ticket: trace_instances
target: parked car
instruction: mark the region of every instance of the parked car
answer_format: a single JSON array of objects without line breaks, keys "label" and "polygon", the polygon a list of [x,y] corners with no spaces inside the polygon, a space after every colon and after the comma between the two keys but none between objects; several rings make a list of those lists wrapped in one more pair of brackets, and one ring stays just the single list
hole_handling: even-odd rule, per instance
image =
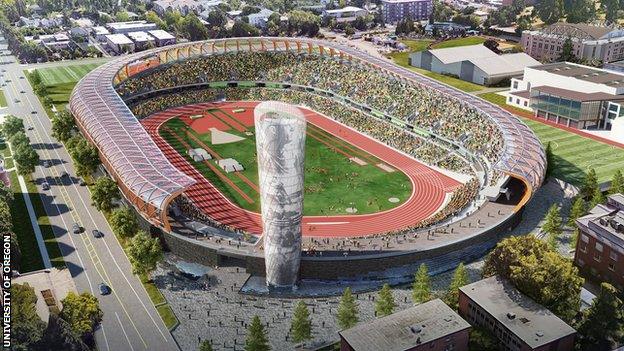
[{"label": "parked car", "polygon": [[111,293],[111,289],[108,285],[104,283],[100,283],[98,286],[100,293],[100,295],[108,295]]},{"label": "parked car", "polygon": [[69,175],[66,171],[62,171],[64,172],[61,172],[60,176],[62,177],[60,178],[64,178],[69,177]]},{"label": "parked car", "polygon": [[79,181],[79,185],[81,186],[85,186],[86,185],[86,181],[85,180],[81,178]]},{"label": "parked car", "polygon": [[37,114],[38,112],[34,110],[30,112],[32,113],[30,114]]},{"label": "parked car", "polygon": [[81,232],[81,228],[79,224],[77,223],[73,223],[72,228],[72,232],[75,234],[79,234]]},{"label": "parked car", "polygon": [[100,238],[104,237],[104,234],[100,231],[96,229],[95,229],[91,231],[93,232],[92,233],[94,237],[95,238]]},{"label": "parked car", "polygon": [[50,186],[48,182],[43,182],[42,185],[42,189],[45,190],[49,190],[50,188]]},{"label": "parked car", "polygon": [[46,160],[43,161],[43,165],[45,168],[49,168],[51,165],[50,161]]}]

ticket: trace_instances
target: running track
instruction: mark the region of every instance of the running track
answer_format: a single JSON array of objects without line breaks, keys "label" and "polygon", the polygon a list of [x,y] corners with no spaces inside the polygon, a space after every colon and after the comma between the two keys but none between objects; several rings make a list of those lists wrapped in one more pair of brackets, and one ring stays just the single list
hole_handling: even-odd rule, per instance
[{"label": "running track", "polygon": [[[309,110],[302,109],[310,123],[333,134],[366,151],[406,174],[411,181],[413,190],[409,199],[399,206],[389,210],[372,214],[324,216],[305,216],[303,220],[303,235],[311,237],[356,237],[397,230],[414,225],[434,214],[443,204],[446,193],[452,191],[461,184],[457,181],[434,170],[410,157],[375,140],[351,129],[342,124]],[[156,113],[140,121],[144,127],[171,163],[186,174],[198,181],[184,192],[202,212],[219,222],[259,235],[262,231],[261,218],[260,214],[242,209],[228,199],[159,135],[158,130],[163,123],[174,117],[182,115],[192,115],[208,108],[232,109],[236,108],[253,109],[259,102],[203,103],[174,108]]]}]

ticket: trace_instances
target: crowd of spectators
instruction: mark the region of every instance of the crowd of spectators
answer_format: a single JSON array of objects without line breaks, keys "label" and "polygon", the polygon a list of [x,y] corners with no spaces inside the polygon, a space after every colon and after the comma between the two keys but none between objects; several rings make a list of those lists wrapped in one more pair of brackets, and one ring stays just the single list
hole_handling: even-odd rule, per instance
[{"label": "crowd of spectators", "polygon": [[[117,90],[124,99],[146,93],[163,90],[147,99],[138,99],[129,106],[139,119],[168,108],[221,99],[236,101],[250,100],[255,101],[278,100],[310,108],[432,165],[463,173],[472,173],[469,163],[455,153],[409,131],[380,120],[372,114],[348,104],[348,100],[370,107],[374,111],[400,119],[418,128],[430,131],[459,143],[474,153],[483,155],[491,162],[497,161],[502,151],[503,141],[501,133],[492,121],[461,102],[426,87],[390,76],[363,63],[346,61],[314,55],[307,55],[288,52],[240,52],[207,57],[195,58],[158,67],[138,74],[117,85]],[[444,220],[457,214],[476,198],[479,187],[478,181],[473,179],[455,191],[446,207],[418,225],[393,234],[405,235]],[[207,88],[206,83],[228,81],[259,81],[293,84],[291,89],[262,88]],[[329,97],[297,87],[312,87],[333,93],[334,97]],[[197,212],[192,216],[204,222],[211,223],[210,219]],[[192,205],[179,203],[187,214],[193,213]]]},{"label": "crowd of spectators", "polygon": [[194,58],[179,62],[164,64],[131,77],[117,86],[117,90],[123,98],[152,91],[182,86],[231,81],[261,81],[287,83],[323,89],[404,121],[418,128],[424,129],[460,143],[473,153],[485,155],[492,163],[499,159],[502,150],[503,140],[501,132],[491,120],[463,103],[425,86],[389,75],[367,64],[328,57],[290,52],[274,52],[240,52]]}]

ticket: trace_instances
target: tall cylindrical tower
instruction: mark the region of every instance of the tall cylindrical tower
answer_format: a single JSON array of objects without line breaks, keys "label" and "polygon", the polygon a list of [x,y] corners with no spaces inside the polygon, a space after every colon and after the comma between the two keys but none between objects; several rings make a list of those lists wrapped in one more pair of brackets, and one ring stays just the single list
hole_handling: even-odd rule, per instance
[{"label": "tall cylindrical tower", "polygon": [[269,101],[258,104],[254,111],[259,179],[267,285],[276,288],[292,288],[297,280],[300,262],[302,241],[301,226],[303,210],[304,184],[304,165],[306,126],[306,120],[301,110],[295,106],[280,102]]}]

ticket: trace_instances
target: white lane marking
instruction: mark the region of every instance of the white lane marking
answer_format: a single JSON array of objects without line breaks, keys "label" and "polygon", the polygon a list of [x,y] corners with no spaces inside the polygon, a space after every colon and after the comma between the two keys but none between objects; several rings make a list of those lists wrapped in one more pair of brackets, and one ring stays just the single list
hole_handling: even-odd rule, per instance
[{"label": "white lane marking", "polygon": [[304,224],[307,225],[334,225],[347,224],[351,222],[347,221],[345,222],[311,222]]},{"label": "white lane marking", "polygon": [[134,351],[134,349],[131,343],[120,319],[117,312],[115,312],[115,315],[118,321],[124,335],[132,351]]}]

